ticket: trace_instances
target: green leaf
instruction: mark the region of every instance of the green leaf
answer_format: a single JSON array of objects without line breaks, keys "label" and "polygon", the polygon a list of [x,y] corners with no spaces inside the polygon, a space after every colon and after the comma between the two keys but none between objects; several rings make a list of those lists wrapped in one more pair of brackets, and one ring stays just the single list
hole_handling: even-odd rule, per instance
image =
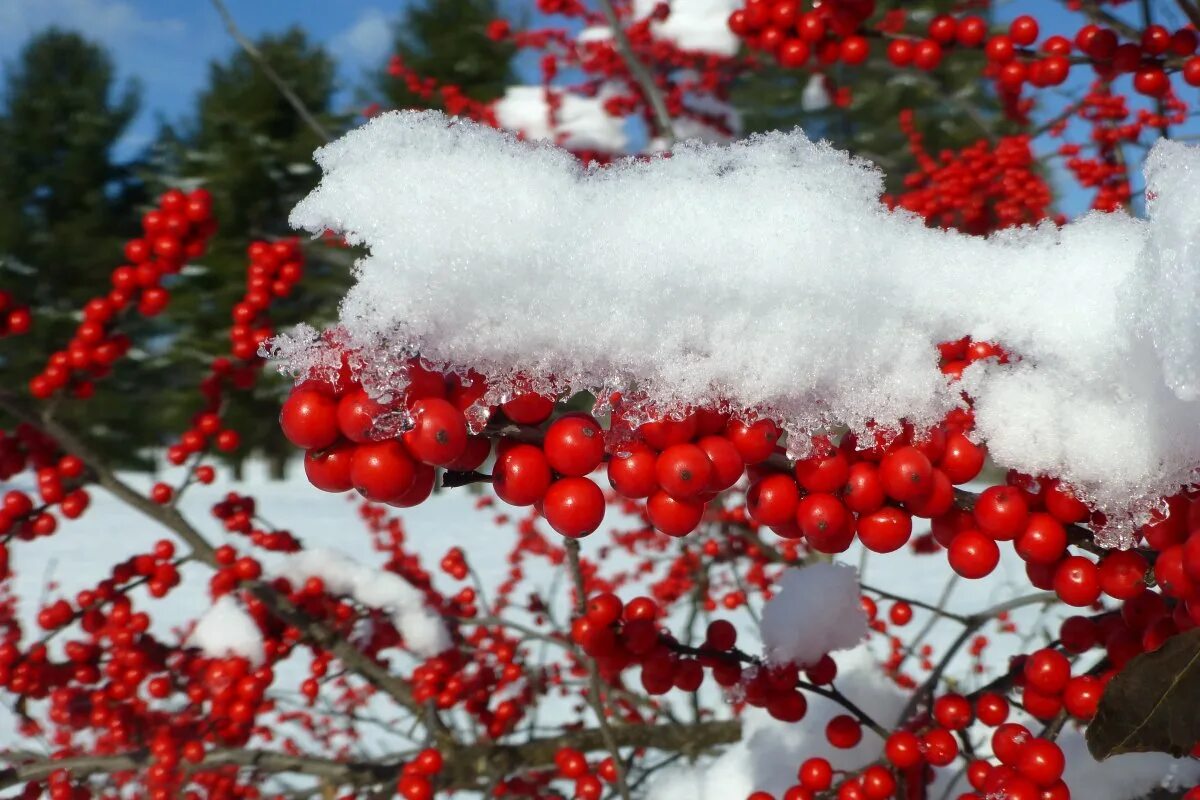
[{"label": "green leaf", "polygon": [[1200,739],[1200,628],[1172,637],[1158,650],[1135,657],[1110,682],[1102,695],[1097,713],[1086,733],[1088,748],[1094,758],[1101,760],[1113,755],[1137,752],[1165,752],[1177,757],[1187,755]]}]

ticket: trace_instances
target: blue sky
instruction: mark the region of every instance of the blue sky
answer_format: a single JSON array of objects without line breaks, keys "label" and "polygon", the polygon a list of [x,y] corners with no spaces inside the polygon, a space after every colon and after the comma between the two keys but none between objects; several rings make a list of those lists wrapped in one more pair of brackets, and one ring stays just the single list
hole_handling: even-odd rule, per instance
[{"label": "blue sky", "polygon": [[[122,151],[134,151],[154,134],[157,114],[173,119],[188,113],[195,95],[204,84],[209,61],[228,55],[235,47],[208,0],[0,0],[0,62],[11,62],[29,35],[52,24],[78,30],[110,47],[123,77],[136,77],[143,86],[143,111],[123,142]],[[387,54],[390,39],[389,20],[403,4],[364,0],[226,0],[240,27],[252,36],[298,24],[306,28],[314,38],[327,44],[340,63],[342,88],[350,90],[367,65],[377,65]]]},{"label": "blue sky", "polygon": [[[208,62],[228,55],[235,47],[209,0],[0,0],[0,64],[11,61],[29,35],[52,24],[78,30],[110,47],[122,77],[136,77],[143,86],[143,111],[118,148],[123,156],[136,152],[154,135],[157,117],[176,119],[187,113],[205,80]],[[391,20],[403,8],[404,0],[225,0],[242,29],[252,36],[300,24],[317,40],[325,43],[339,62],[343,103],[350,106],[353,89],[365,69],[379,64],[389,50]],[[1034,13],[1042,23],[1043,36],[1058,33],[1072,37],[1080,17],[1064,10],[1061,0],[1011,0],[997,4],[999,18],[1004,21],[1023,13]],[[1080,212],[1086,203],[1083,193],[1069,190],[1062,204],[1070,215]],[[1064,94],[1078,95],[1087,82],[1087,76],[1077,69]],[[515,8],[533,7],[531,0],[508,0]],[[1154,7],[1168,10],[1172,4],[1156,0]],[[1054,142],[1041,142],[1038,150],[1047,151]],[[1055,100],[1050,97],[1049,114],[1053,114]],[[1164,23],[1179,22],[1168,17]]]}]

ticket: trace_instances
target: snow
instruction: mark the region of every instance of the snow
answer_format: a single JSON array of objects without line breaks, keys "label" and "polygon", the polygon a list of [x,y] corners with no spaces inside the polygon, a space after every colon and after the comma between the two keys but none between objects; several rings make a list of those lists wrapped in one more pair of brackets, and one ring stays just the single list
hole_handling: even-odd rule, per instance
[{"label": "snow", "polygon": [[213,658],[243,657],[256,666],[264,662],[265,656],[262,634],[255,622],[232,595],[226,594],[216,599],[200,618],[188,639],[188,644],[199,647],[206,656]]},{"label": "snow", "polygon": [[865,639],[868,631],[866,615],[861,605],[857,571],[853,567],[829,562],[820,562],[800,568],[787,568],[776,582],[776,594],[765,605],[762,612],[762,632],[765,654],[768,660],[775,663],[814,664],[826,653],[855,647]]},{"label": "snow", "polygon": [[[862,741],[852,749],[833,748],[823,736],[828,720],[846,713],[843,707],[819,695],[807,694],[808,710],[803,720],[795,724],[779,722],[760,709],[748,709],[743,718],[743,738],[716,758],[693,765],[667,770],[651,785],[647,796],[656,800],[725,800],[748,797],[755,790],[767,791],[780,798],[786,789],[796,783],[797,768],[806,758],[819,757],[827,758],[835,769],[850,770],[864,767],[881,755],[883,742],[869,730],[864,730]],[[838,688],[851,698],[867,713],[886,727],[893,725],[904,707],[904,696],[896,686],[885,679],[864,647],[835,657],[839,667]]]},{"label": "snow", "polygon": [[[629,140],[624,131],[624,119],[609,114],[604,110],[605,95],[589,97],[561,89],[550,89],[540,86],[510,86],[494,105],[497,121],[503,128],[523,134],[526,139],[535,141],[548,140],[572,150],[594,150],[611,153],[618,153],[624,151]],[[555,125],[551,125],[547,92],[553,92],[560,103],[555,112]]]},{"label": "snow", "polygon": [[286,578],[296,587],[313,577],[321,578],[329,593],[352,597],[364,606],[389,611],[394,625],[403,637],[408,648],[418,655],[429,657],[440,654],[451,646],[451,638],[442,618],[426,604],[424,594],[397,574],[368,567],[339,552],[328,548],[314,547],[287,556],[277,570],[277,575]]},{"label": "snow", "polygon": [[1127,800],[1134,797],[1140,797],[1157,787],[1177,788],[1195,786],[1200,779],[1200,763],[1194,759],[1175,759],[1164,753],[1140,753],[1115,756],[1098,763],[1089,754],[1083,735],[1079,730],[1072,728],[1064,731],[1057,741],[1063,751],[1066,763],[1063,779],[1071,790],[1072,796],[1089,800]]},{"label": "snow", "polygon": [[[1197,321],[1173,291],[1192,292],[1198,280],[1194,236],[1200,193],[1189,190],[1200,167],[1200,150],[1179,145],[1156,149],[1150,163],[1151,219],[1096,213],[1065,226],[1008,231],[986,239],[926,228],[916,218],[880,206],[881,175],[867,163],[794,133],[756,136],[729,146],[681,144],[671,157],[627,162],[605,169],[585,169],[567,153],[434,113],[385,114],[316,152],[324,180],[292,213],[292,224],[317,234],[331,229],[370,249],[340,310],[345,333],[378,373],[362,376],[376,392],[403,386],[393,353],[414,349],[436,364],[475,368],[490,378],[498,398],[519,371],[540,387],[610,391],[636,385],[660,408],[719,400],[777,417],[792,435],[842,424],[861,431],[868,425],[933,424],[960,403],[963,387],[976,399],[978,432],[1001,467],[1061,477],[1114,518],[1190,481],[1200,458],[1200,403],[1188,385],[1199,367]],[[1013,355],[1012,363],[978,362],[954,386],[938,370],[935,343],[965,336],[1001,342]],[[275,342],[284,367],[301,372],[314,361],[314,331]],[[800,453],[806,437],[793,435]]]},{"label": "snow", "polygon": [[801,106],[804,111],[819,111],[827,109],[831,104],[831,100],[827,86],[827,77],[818,73],[813,73],[806,83],[801,96]]},{"label": "snow", "polygon": [[[651,28],[656,38],[668,40],[683,50],[703,51],[723,56],[733,56],[738,52],[739,40],[728,27],[728,17],[743,4],[738,0],[668,0],[670,14],[666,20],[652,23]],[[633,9],[634,16],[639,19],[648,17],[663,0],[634,0]]]}]

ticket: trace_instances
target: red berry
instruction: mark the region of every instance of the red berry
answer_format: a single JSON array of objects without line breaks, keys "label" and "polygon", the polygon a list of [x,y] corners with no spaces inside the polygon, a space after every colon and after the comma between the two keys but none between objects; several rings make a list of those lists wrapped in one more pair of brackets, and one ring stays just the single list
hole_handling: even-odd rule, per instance
[{"label": "red berry", "polygon": [[947,435],[945,449],[937,466],[954,485],[965,483],[975,478],[983,467],[986,455],[985,448],[975,444],[963,434],[959,432],[954,432]]},{"label": "red berry", "polygon": [[994,540],[975,530],[966,530],[957,534],[951,542],[948,549],[948,558],[951,568],[960,576],[970,579],[978,579],[989,575],[999,563],[1000,551]]},{"label": "red berry", "polygon": [[659,456],[656,463],[656,476],[662,489],[677,499],[690,499],[707,491],[712,475],[712,465],[704,451],[698,446],[691,444],[677,444],[666,449]]},{"label": "red berry", "polygon": [[784,526],[794,521],[800,499],[799,491],[794,480],[787,474],[775,473],[762,478],[749,488],[746,498],[746,508],[751,517],[762,525],[771,526]]},{"label": "red berry", "polygon": [[560,534],[572,538],[581,538],[595,531],[603,520],[605,505],[603,493],[595,483],[584,477],[566,477],[552,483],[546,491],[542,507],[543,513],[548,523]]},{"label": "red berry", "polygon": [[731,442],[723,436],[707,435],[696,442],[697,446],[704,451],[712,466],[712,473],[708,488],[709,493],[722,491],[734,485],[743,473],[745,465],[740,454]]},{"label": "red berry", "polygon": [[1038,512],[1030,515],[1023,531],[1017,539],[1015,545],[1016,552],[1026,561],[1042,564],[1053,564],[1062,558],[1067,547],[1068,539],[1065,528],[1053,515]]},{"label": "red berry", "polygon": [[704,511],[704,503],[694,500],[680,500],[663,491],[656,491],[647,501],[646,508],[651,524],[661,532],[674,537],[684,536],[694,531],[700,522]]},{"label": "red berry", "polygon": [[658,456],[647,446],[637,443],[626,446],[622,446],[622,452],[615,453],[609,461],[607,471],[610,484],[616,492],[626,498],[637,499],[648,497],[659,489],[655,468]]},{"label": "red berry", "polygon": [[808,492],[834,493],[844,488],[850,476],[851,467],[845,455],[836,449],[830,456],[816,456],[795,462],[795,474],[797,482]]},{"label": "red berry", "polygon": [[1013,540],[1024,530],[1029,515],[1027,503],[1022,493],[1017,488],[1010,486],[991,486],[979,495],[974,508],[974,513],[979,529],[997,540]]},{"label": "red berry", "polygon": [[552,478],[549,464],[542,450],[534,445],[526,444],[516,444],[499,456],[493,472],[493,489],[499,498],[510,505],[519,506],[533,505],[544,497]]},{"label": "red berry", "polygon": [[419,399],[410,408],[415,425],[403,433],[403,441],[412,455],[419,460],[435,466],[443,466],[451,463],[463,454],[467,446],[467,432],[465,419],[461,411],[444,399],[434,397]]},{"label": "red berry", "polygon": [[1079,607],[1091,606],[1098,599],[1101,591],[1098,570],[1092,562],[1081,556],[1068,556],[1056,567],[1053,578],[1053,588],[1063,602],[1069,605]]},{"label": "red berry", "polygon": [[1048,787],[1058,782],[1062,775],[1065,765],[1065,760],[1061,749],[1053,742],[1035,737],[1025,746],[1016,764],[1018,771],[1040,787]]},{"label": "red berry", "polygon": [[535,425],[541,423],[550,416],[554,408],[554,403],[553,399],[534,393],[517,394],[517,396],[501,405],[501,409],[508,418],[515,423],[525,425]]},{"label": "red berry", "polygon": [[890,553],[902,547],[910,540],[912,530],[912,520],[910,516],[898,508],[887,506],[871,514],[860,516],[857,523],[857,534],[864,547],[878,553]]},{"label": "red berry", "polygon": [[905,770],[922,763],[923,759],[920,741],[916,735],[907,731],[898,731],[891,734],[886,741],[884,752],[888,761],[898,768]]},{"label": "red berry", "polygon": [[851,511],[858,514],[868,514],[880,509],[886,500],[882,480],[880,479],[877,466],[866,462],[860,462],[850,466],[842,495],[846,507]]},{"label": "red berry", "polygon": [[543,444],[548,462],[554,471],[565,476],[584,476],[595,470],[604,458],[604,432],[595,419],[585,414],[567,414],[553,422],[547,430]]},{"label": "red berry", "polygon": [[738,450],[746,464],[755,464],[765,460],[772,454],[780,434],[780,429],[772,421],[764,419],[748,425],[739,421],[731,421],[727,427],[724,434]]},{"label": "red berry", "polygon": [[337,402],[331,395],[313,390],[302,389],[292,393],[283,404],[280,416],[280,424],[284,434],[293,445],[305,449],[320,449],[333,444],[339,436]]},{"label": "red berry", "polygon": [[1027,685],[1044,694],[1056,695],[1062,692],[1070,678],[1070,663],[1064,655],[1055,650],[1044,648],[1035,652],[1025,659],[1023,672]]},{"label": "red berry", "polygon": [[906,446],[892,452],[885,456],[880,464],[879,471],[885,492],[894,499],[902,502],[917,499],[927,494],[932,489],[933,468],[928,458],[916,447]]},{"label": "red berry", "polygon": [[853,541],[854,533],[852,517],[843,503],[831,494],[815,493],[807,496],[800,501],[796,513],[796,523],[806,538],[810,546],[817,551],[830,554],[844,552]]},{"label": "red berry", "polygon": [[415,463],[402,444],[394,439],[384,442],[368,443],[357,446],[352,457],[350,473],[353,486],[368,500],[385,503],[398,498],[410,488],[415,476]]},{"label": "red berry", "polygon": [[1136,551],[1108,551],[1099,562],[1099,580],[1102,591],[1117,600],[1128,600],[1139,595],[1145,588],[1144,579],[1149,566],[1145,558]]},{"label": "red berry", "polygon": [[839,749],[847,749],[855,747],[862,739],[862,727],[854,717],[842,714],[834,717],[827,723],[825,735],[830,744]]},{"label": "red berry", "polygon": [[388,409],[385,405],[378,403],[369,396],[362,388],[346,392],[338,401],[337,410],[338,427],[342,434],[352,442],[367,442],[380,436],[373,436],[376,422]]}]

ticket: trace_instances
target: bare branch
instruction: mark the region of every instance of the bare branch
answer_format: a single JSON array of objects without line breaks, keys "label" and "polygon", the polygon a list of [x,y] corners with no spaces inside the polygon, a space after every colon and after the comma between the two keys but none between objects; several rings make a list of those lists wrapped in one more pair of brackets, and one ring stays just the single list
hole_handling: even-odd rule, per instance
[{"label": "bare branch", "polygon": [[[560,736],[535,739],[516,745],[486,743],[454,748],[447,753],[441,780],[447,788],[475,786],[480,779],[553,764],[555,754],[564,747],[593,752],[607,749],[602,731],[594,728],[564,733]],[[372,761],[337,760],[313,755],[295,755],[266,750],[217,748],[207,752],[203,761],[192,768],[239,766],[270,774],[289,774],[315,776],[335,783],[367,785],[392,781],[413,753],[395,754]],[[741,740],[741,723],[735,720],[703,722],[692,726],[656,725],[625,726],[610,733],[618,746],[635,748],[650,747],[663,752],[696,753]],[[145,749],[120,754],[29,760],[29,753],[5,755],[11,766],[0,770],[0,790],[44,779],[57,770],[66,770],[76,778],[136,770],[151,763],[151,754]]]},{"label": "bare branch", "polygon": [[[631,800],[624,763],[620,755],[619,746],[608,720],[601,696],[601,684],[598,670],[593,658],[585,658],[589,676],[588,701],[597,717],[600,732],[614,763],[617,788],[623,800]],[[574,580],[576,591],[577,610],[582,616],[586,611],[587,595],[579,555],[579,542],[575,539],[566,539],[565,546],[571,573]]]},{"label": "bare branch", "polygon": [[651,107],[659,137],[665,140],[668,149],[674,144],[675,138],[672,121],[662,94],[654,80],[653,76],[637,56],[617,14],[611,0],[597,0],[600,7],[612,31],[614,48],[627,66],[631,75],[641,90]]},{"label": "bare branch", "polygon": [[287,82],[277,73],[250,39],[244,35],[222,0],[211,0],[212,4],[221,18],[228,32],[249,57],[257,63],[267,77],[275,86],[304,122],[318,137],[327,142],[332,139],[331,135],[309,110]]}]

